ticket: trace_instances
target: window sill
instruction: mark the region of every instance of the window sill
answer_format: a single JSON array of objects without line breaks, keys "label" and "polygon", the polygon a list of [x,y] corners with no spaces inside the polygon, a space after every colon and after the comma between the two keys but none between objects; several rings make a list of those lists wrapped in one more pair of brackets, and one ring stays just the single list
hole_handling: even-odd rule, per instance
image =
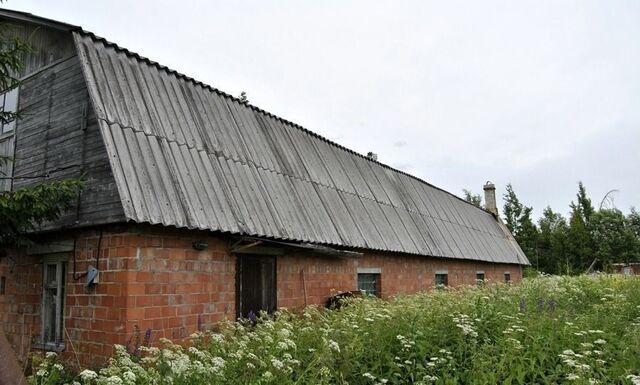
[{"label": "window sill", "polygon": [[32,349],[48,351],[61,352],[65,350],[65,344],[63,343],[57,343],[59,344],[51,343],[36,343],[31,345]]}]

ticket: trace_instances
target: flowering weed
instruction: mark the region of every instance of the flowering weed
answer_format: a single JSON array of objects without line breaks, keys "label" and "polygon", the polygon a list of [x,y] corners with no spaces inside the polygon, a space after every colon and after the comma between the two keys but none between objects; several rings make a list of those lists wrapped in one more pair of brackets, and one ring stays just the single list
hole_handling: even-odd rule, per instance
[{"label": "flowering weed", "polygon": [[338,311],[309,306],[299,315],[282,309],[273,316],[258,314],[252,321],[224,322],[216,332],[200,332],[192,334],[189,345],[181,346],[163,339],[158,347],[139,346],[134,352],[118,345],[108,366],[96,372],[85,370],[70,379],[54,355],[48,356],[30,378],[31,385],[72,383],[76,385],[123,385],[146,384],[154,385],[209,384],[407,384],[640,384],[640,278],[604,275],[573,277],[538,277],[524,280],[520,285],[493,285],[466,287],[401,296],[388,300],[369,298],[350,298]]}]

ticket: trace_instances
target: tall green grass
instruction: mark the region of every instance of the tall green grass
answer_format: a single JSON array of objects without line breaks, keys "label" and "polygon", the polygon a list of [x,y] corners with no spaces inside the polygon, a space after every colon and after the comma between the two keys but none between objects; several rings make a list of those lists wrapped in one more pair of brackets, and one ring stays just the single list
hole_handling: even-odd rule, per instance
[{"label": "tall green grass", "polygon": [[140,356],[127,354],[125,347],[117,347],[110,365],[95,372],[87,369],[75,376],[63,371],[55,355],[50,354],[29,381],[35,385],[69,382],[97,385],[170,384],[555,384],[640,384],[640,278],[605,275],[572,277],[539,277],[526,279],[519,285],[509,286],[500,284],[439,290],[384,300],[372,298],[350,300],[342,309],[331,311],[310,306],[300,315],[281,310],[275,317],[262,316],[255,325],[244,322],[222,324],[219,331],[193,334],[190,345],[183,347],[162,339],[158,347],[143,348]]}]

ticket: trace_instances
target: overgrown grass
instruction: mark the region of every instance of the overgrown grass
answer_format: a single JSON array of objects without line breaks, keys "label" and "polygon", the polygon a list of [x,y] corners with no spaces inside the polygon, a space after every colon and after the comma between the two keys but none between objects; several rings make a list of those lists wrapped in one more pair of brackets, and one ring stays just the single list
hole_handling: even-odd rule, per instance
[{"label": "overgrown grass", "polygon": [[262,317],[255,326],[244,323],[224,323],[220,331],[194,334],[188,347],[183,347],[162,339],[159,347],[144,348],[141,357],[129,355],[124,347],[118,347],[110,365],[97,373],[87,370],[72,378],[66,378],[52,353],[29,382],[37,385],[75,381],[86,385],[179,384],[484,384],[639,384],[640,377],[640,278],[604,275],[573,277],[541,277],[526,279],[518,286],[495,285],[439,290],[413,295],[401,296],[391,300],[354,299],[340,310],[330,311],[309,306],[302,315],[281,311],[274,318]]}]

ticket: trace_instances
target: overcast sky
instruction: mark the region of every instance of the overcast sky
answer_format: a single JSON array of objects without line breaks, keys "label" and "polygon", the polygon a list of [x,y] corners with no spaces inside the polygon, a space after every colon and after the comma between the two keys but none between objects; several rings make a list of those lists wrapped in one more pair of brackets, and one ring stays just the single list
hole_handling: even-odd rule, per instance
[{"label": "overcast sky", "polygon": [[231,94],[247,91],[250,102],[362,153],[377,152],[379,160],[461,196],[462,187],[481,194],[484,181],[493,180],[501,194],[509,181],[524,204],[533,206],[537,216],[547,204],[566,215],[581,179],[596,206],[608,190],[619,189],[614,195],[616,206],[627,213],[631,205],[640,207],[640,1],[395,1],[118,1],[9,0],[3,6],[82,26],[98,35]]}]

